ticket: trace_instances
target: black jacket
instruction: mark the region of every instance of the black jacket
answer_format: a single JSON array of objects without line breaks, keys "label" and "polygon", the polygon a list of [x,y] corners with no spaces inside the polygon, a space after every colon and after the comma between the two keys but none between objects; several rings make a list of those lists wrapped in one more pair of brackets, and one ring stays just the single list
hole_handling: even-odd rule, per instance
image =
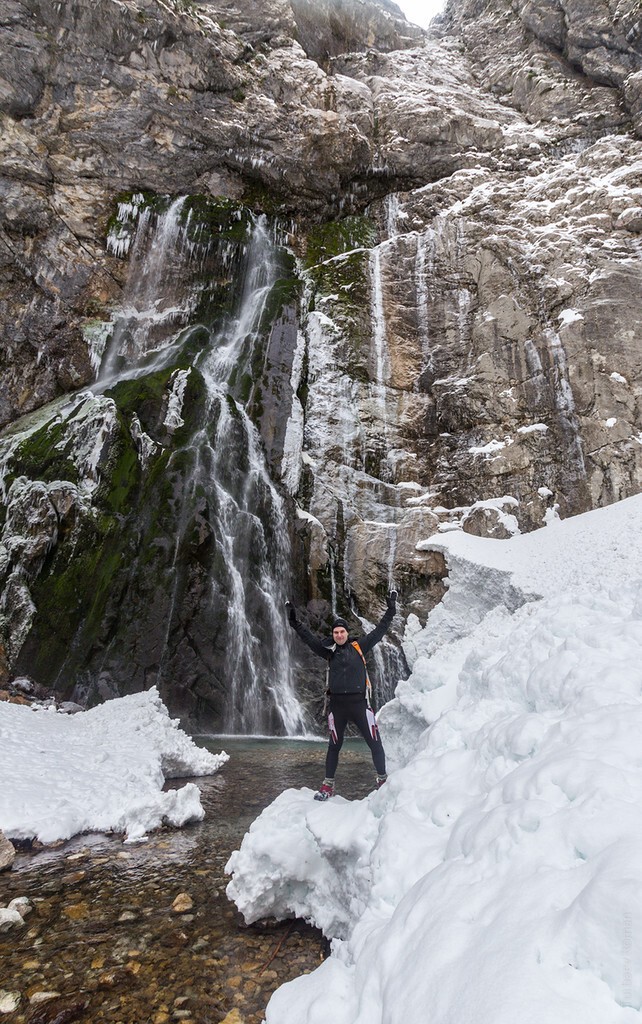
[{"label": "black jacket", "polygon": [[[342,645],[331,644],[331,646],[311,633],[307,628],[298,621],[293,627],[299,636],[313,652],[329,662],[328,686],[330,694],[358,694],[365,695],[366,685],[366,670],[362,658],[352,645],[351,637]],[[388,608],[378,625],[369,633],[357,640],[364,655],[368,653],[382,638],[393,620],[395,612],[395,608]]]}]

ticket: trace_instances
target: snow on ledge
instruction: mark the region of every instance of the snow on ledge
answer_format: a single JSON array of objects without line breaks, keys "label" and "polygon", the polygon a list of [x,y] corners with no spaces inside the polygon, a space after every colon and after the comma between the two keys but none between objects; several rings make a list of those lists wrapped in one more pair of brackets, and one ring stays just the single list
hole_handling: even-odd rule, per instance
[{"label": "snow on ledge", "polygon": [[88,831],[113,831],[126,833],[126,841],[137,841],[165,821],[177,826],[204,818],[198,787],[192,782],[179,789],[161,792],[166,778],[213,774],[229,759],[226,753],[215,755],[198,747],[170,716],[156,689],[112,700],[86,712],[67,717],[52,710],[0,702],[0,830],[11,839],[37,838],[46,844]]},{"label": "snow on ledge", "polygon": [[494,439],[482,446],[472,446],[468,448],[469,453],[476,455],[482,455],[492,454],[506,448],[506,442],[496,439]]}]

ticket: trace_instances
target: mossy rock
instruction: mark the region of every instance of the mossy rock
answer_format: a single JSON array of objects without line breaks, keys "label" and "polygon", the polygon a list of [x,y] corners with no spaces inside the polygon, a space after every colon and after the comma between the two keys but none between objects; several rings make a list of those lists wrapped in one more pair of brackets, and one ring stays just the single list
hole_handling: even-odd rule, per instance
[{"label": "mossy rock", "polygon": [[376,224],[370,217],[354,215],[335,221],[330,221],[312,228],[308,235],[305,263],[306,268],[310,268],[330,259],[359,248],[371,249],[377,242],[378,233]]},{"label": "mossy rock", "polygon": [[189,370],[183,402],[182,417],[185,423],[173,433],[172,446],[181,446],[201,423],[203,406],[206,394],[206,386],[200,371],[187,361],[183,360],[176,364],[141,377],[120,381],[105,393],[114,401],[128,427],[134,415],[138,416],[143,430],[160,443],[167,442],[167,429],[163,424],[172,377],[177,370]]},{"label": "mossy rock", "polygon": [[11,457],[5,479],[7,488],[17,476],[24,476],[34,480],[40,480],[46,483],[56,480],[67,480],[75,484],[79,483],[79,473],[75,464],[65,451],[64,447],[69,437],[67,421],[57,417],[48,422],[21,441]]},{"label": "mossy rock", "polygon": [[188,196],[181,210],[181,222],[185,228],[189,239],[196,244],[208,244],[215,240],[230,242],[241,245],[247,242],[251,234],[252,226],[252,215],[244,205],[224,197],[213,197],[197,194]]},{"label": "mossy rock", "polygon": [[[137,610],[150,609],[160,593],[166,594],[165,580],[173,564],[184,488],[194,466],[196,454],[186,442],[192,434],[179,439],[176,431],[177,450],[163,449],[144,472],[130,432],[131,417],[135,411],[140,419],[157,419],[171,370],[166,370],[137,381],[122,381],[110,393],[117,404],[119,429],[111,444],[106,464],[101,467],[101,480],[93,496],[93,509],[82,517],[71,535],[60,542],[30,588],[38,613],[15,667],[64,692],[69,692],[72,684],[114,637],[122,638],[130,629]],[[185,396],[185,412],[202,418],[203,379],[198,371],[191,370]],[[186,423],[187,433],[194,428]]]},{"label": "mossy rock", "polygon": [[292,209],[292,201],[286,192],[282,192],[272,184],[268,185],[257,179],[246,179],[242,200],[245,206],[255,211],[263,213],[271,217],[277,217]]},{"label": "mossy rock", "polygon": [[[160,214],[165,212],[171,204],[171,197],[146,190],[138,190],[120,192],[114,199],[112,212],[107,220],[106,231],[107,236],[115,234],[133,234],[136,222],[141,212],[147,209],[151,209]],[[131,206],[138,211],[137,216],[124,221],[120,219],[119,210],[120,206]]]}]

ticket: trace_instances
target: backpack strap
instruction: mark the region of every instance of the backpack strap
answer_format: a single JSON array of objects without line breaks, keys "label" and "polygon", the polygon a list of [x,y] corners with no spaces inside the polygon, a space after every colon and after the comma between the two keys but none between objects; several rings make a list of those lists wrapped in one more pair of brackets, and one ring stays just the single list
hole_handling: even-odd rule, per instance
[{"label": "backpack strap", "polygon": [[372,685],[368,673],[366,661],[358,641],[352,641],[351,644],[360,656],[363,662],[366,674],[366,698],[367,706],[372,709]]},{"label": "backpack strap", "polygon": [[[326,674],[325,687],[323,707],[323,717],[325,718],[327,714],[328,703],[329,693],[330,693],[329,686],[329,681],[330,665],[328,660],[326,668]],[[336,644],[334,644],[327,649],[334,651],[336,650]]]}]

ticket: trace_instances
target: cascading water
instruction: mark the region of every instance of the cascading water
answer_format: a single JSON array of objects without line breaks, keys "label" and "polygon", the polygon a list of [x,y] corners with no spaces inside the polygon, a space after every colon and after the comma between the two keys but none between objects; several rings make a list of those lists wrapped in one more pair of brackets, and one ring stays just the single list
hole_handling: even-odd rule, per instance
[{"label": "cascading water", "polygon": [[382,277],[382,244],[374,248],[371,259],[371,289],[372,295],[371,306],[375,379],[372,390],[377,419],[379,420],[384,448],[380,471],[382,479],[386,479],[388,475],[387,455],[390,447],[387,402],[387,385],[390,374],[390,361],[388,349]]},{"label": "cascading water", "polygon": [[266,688],[271,694],[285,731],[290,735],[303,730],[304,714],[294,692],[282,612],[286,595],[285,585],[290,577],[289,535],[283,502],[269,476],[256,429],[240,402],[234,400],[228,390],[231,379],[238,386],[249,371],[260,335],[262,320],[278,275],[275,257],[275,244],[263,217],[254,224],[238,316],[228,329],[221,331],[197,363],[208,386],[207,422],[217,419],[216,434],[211,444],[204,433],[199,439],[209,464],[207,478],[211,480],[216,499],[220,529],[218,537],[229,572],[228,646],[230,651],[229,694],[225,724],[226,730],[259,732],[265,725]]},{"label": "cascading water", "polygon": [[182,275],[180,271],[190,264],[193,253],[188,240],[187,225],[181,216],[187,197],[181,196],[170,203],[167,209],[159,214],[151,207],[146,207],[140,212],[132,245],[127,283],[123,295],[122,308],[114,323],[113,333],[106,346],[100,368],[99,379],[101,383],[112,382],[129,369],[137,369],[143,356],[150,351],[164,346],[168,332],[174,334],[187,323],[194,310],[196,297],[194,292],[180,288]]},{"label": "cascading water", "polygon": [[[193,651],[197,643],[182,622],[190,585],[183,558],[198,533],[210,573],[199,592],[199,641],[208,646],[201,633],[208,628],[222,659],[225,694],[222,729],[231,733],[302,733],[306,718],[294,690],[283,612],[291,570],[289,533],[283,500],[270,479],[257,430],[246,410],[261,372],[256,366],[269,324],[269,304],[279,273],[276,242],[264,218],[249,220],[234,277],[241,284],[236,296],[229,297],[231,283],[227,281],[226,308],[193,357],[193,367],[204,383],[202,405],[192,435],[168,456],[166,475],[181,482],[174,487],[175,537],[165,584],[166,615],[163,646],[154,682],[170,683],[177,670],[177,653],[187,641]],[[162,213],[141,212],[132,247],[131,276],[125,291],[124,307],[102,365],[98,385],[103,391],[170,362],[202,295],[202,283],[186,289],[191,262],[204,259],[189,239],[190,219],[185,196],[171,203]],[[191,369],[175,371],[164,425],[170,433],[184,424],[183,398]]]}]

